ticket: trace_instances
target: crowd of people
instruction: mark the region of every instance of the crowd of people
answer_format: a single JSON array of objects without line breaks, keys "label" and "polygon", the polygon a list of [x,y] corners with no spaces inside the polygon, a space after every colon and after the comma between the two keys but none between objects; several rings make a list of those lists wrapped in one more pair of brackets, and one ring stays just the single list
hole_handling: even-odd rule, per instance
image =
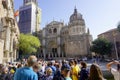
[{"label": "crowd of people", "polygon": [[[64,60],[60,61],[59,60],[57,61],[53,60],[49,61],[45,61],[40,59],[39,61],[36,57],[37,56],[33,56],[33,55],[28,58],[28,59],[21,62],[19,62],[15,64],[7,63],[9,64],[3,65],[1,63],[0,68],[0,80],[108,80],[103,77],[103,74],[98,64],[95,63],[91,64],[90,68],[88,70],[87,66],[87,63],[84,61],[80,61],[80,63],[78,63],[78,61],[74,59],[68,61]],[[115,80],[120,80],[120,63],[117,61],[113,61],[109,63],[106,66],[109,71],[113,74]],[[117,69],[111,67],[112,64],[117,64]]]}]

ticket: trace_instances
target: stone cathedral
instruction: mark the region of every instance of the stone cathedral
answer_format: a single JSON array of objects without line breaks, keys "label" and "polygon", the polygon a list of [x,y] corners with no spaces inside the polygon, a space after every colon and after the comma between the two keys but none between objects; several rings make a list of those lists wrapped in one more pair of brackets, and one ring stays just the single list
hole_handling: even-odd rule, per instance
[{"label": "stone cathedral", "polygon": [[67,25],[63,25],[65,24],[62,22],[57,21],[53,21],[48,24],[39,32],[39,36],[41,43],[41,47],[39,53],[40,55],[38,56],[46,58],[51,57],[49,58],[65,57],[76,57],[85,56],[89,54],[90,54],[90,47],[92,40],[92,35],[90,33],[89,29],[86,29],[85,21],[84,20],[82,16],[82,14],[78,13],[77,9],[75,8],[73,13],[70,17],[69,21]]}]

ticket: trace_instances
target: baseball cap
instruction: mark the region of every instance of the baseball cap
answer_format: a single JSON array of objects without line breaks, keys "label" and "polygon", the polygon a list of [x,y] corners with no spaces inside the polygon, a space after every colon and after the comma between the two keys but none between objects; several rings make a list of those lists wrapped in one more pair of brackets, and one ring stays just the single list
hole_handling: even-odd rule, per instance
[{"label": "baseball cap", "polygon": [[69,70],[67,71],[71,70],[70,66],[68,64],[64,64],[61,68],[61,70]]}]

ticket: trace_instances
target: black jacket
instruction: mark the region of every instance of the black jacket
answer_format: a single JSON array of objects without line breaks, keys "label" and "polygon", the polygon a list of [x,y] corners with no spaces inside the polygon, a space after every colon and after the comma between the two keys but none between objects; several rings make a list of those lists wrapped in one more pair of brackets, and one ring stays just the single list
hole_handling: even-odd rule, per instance
[{"label": "black jacket", "polygon": [[58,76],[54,76],[53,79],[54,80],[66,80],[64,76],[62,75]]},{"label": "black jacket", "polygon": [[81,70],[79,74],[80,76],[79,80],[88,80],[88,76],[89,74],[88,70],[85,69],[87,68],[81,68]]}]

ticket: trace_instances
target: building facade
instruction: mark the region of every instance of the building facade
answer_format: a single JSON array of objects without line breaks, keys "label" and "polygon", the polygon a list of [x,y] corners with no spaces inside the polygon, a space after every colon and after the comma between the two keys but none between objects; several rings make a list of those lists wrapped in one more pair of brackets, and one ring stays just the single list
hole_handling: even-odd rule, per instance
[{"label": "building facade", "polygon": [[41,19],[41,10],[38,6],[37,0],[25,0],[23,1],[23,5],[24,6],[20,7],[19,12],[19,25],[18,23],[19,27],[21,33],[26,33],[24,34],[29,33],[33,33],[37,31],[39,31],[40,27]]},{"label": "building facade", "polygon": [[41,41],[42,47],[41,45],[40,52],[40,57],[48,58],[49,57],[55,58],[58,57],[76,57],[85,56],[89,54],[90,54],[90,47],[92,40],[92,35],[90,35],[89,28],[87,32],[86,30],[85,22],[81,14],[77,12],[77,10],[75,7],[74,12],[70,17],[69,23],[66,25],[65,26],[63,22],[55,21],[53,21],[45,26],[45,28],[39,32],[39,37]]},{"label": "building facade", "polygon": [[12,62],[12,61],[16,60],[17,47],[19,34],[19,30],[16,20],[14,16],[14,9],[13,2],[14,4],[13,0],[0,0],[0,63],[8,62]]},{"label": "building facade", "polygon": [[105,32],[98,35],[98,38],[104,38],[109,41],[113,44],[112,53],[111,51],[112,57],[113,58],[117,58],[117,55],[119,59],[120,57],[120,31],[119,33],[118,29],[114,28],[116,29],[112,29],[110,30]]}]

